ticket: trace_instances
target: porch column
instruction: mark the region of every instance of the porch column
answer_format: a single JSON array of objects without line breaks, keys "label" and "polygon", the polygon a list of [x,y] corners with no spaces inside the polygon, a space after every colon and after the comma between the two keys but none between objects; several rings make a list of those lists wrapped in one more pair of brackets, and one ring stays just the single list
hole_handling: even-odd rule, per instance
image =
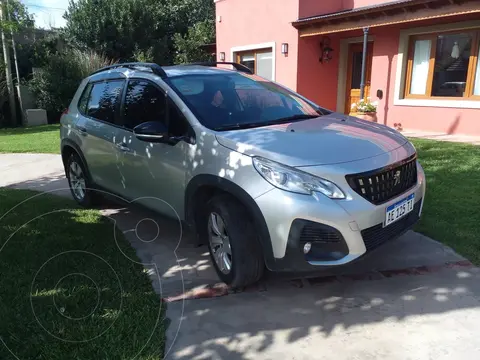
[{"label": "porch column", "polygon": [[363,44],[362,65],[361,73],[360,94],[360,100],[363,100],[365,95],[365,78],[367,53],[368,43],[368,35],[369,29],[370,28],[367,27],[363,28],[364,35]]}]

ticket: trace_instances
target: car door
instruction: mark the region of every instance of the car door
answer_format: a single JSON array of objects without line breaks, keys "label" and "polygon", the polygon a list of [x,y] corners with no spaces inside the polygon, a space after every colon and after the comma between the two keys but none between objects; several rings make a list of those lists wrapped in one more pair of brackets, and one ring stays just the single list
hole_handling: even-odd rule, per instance
[{"label": "car door", "polygon": [[168,216],[176,217],[175,212],[183,215],[186,171],[185,161],[187,152],[190,145],[183,141],[179,141],[175,143],[151,143],[140,140],[133,135],[133,128],[142,123],[152,121],[159,121],[167,125],[170,133],[177,136],[184,135],[188,130],[188,122],[175,105],[156,84],[144,79],[131,79],[128,83],[122,106],[123,129],[119,131],[118,139],[122,141],[124,146],[121,164],[126,182],[125,192],[127,197],[159,212]]},{"label": "car door", "polygon": [[81,150],[86,160],[93,182],[97,185],[108,191],[115,193],[120,193],[123,186],[122,181],[122,173],[118,166],[118,158],[117,149],[115,144],[118,130],[119,115],[118,113],[122,92],[125,85],[125,80],[121,79],[95,82],[88,84],[80,100],[79,106],[79,110],[82,115],[76,123],[76,127],[82,137]]}]

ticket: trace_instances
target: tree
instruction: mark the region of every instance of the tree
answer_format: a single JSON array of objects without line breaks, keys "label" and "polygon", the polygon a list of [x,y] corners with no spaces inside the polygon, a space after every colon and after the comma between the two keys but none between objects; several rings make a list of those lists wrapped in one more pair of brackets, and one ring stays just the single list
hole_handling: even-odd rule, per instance
[{"label": "tree", "polygon": [[170,0],[177,4],[175,13],[172,17],[177,20],[178,25],[174,37],[174,45],[176,54],[175,58],[175,62],[180,63],[185,63],[211,60],[211,55],[205,51],[202,45],[210,44],[215,42],[215,9],[214,2],[210,0]]},{"label": "tree", "polygon": [[[15,96],[12,78],[12,69],[10,55],[10,41],[13,45],[16,71],[18,77],[18,72],[17,57],[13,35],[24,28],[33,27],[34,23],[25,6],[17,0],[7,0],[7,2],[0,0],[0,29],[3,58],[2,64],[4,64],[4,77],[0,78],[0,83],[5,87],[8,94],[9,114],[11,124],[14,126],[17,120],[16,115],[16,107]],[[3,103],[0,109],[4,114]]]},{"label": "tree", "polygon": [[28,28],[34,28],[34,20],[32,16],[28,13],[27,7],[18,0],[7,0],[9,1],[3,0],[4,6],[4,19],[0,21],[0,30],[2,30],[6,33],[16,33],[23,29]]},{"label": "tree", "polygon": [[[104,54],[108,57],[119,61],[142,60],[153,61],[163,65],[172,64],[175,59],[196,59],[205,55],[197,47],[205,39],[204,44],[214,40],[214,4],[212,0],[71,0],[68,9],[64,16],[67,21],[66,28],[67,40],[76,47],[83,49],[91,49]],[[174,56],[177,50],[179,56]]]},{"label": "tree", "polygon": [[215,25],[213,20],[207,20],[196,23],[192,26],[185,35],[178,33],[174,34],[174,41],[176,50],[175,63],[187,63],[212,60],[212,56],[202,48],[202,45],[209,44],[214,41],[215,35]]},{"label": "tree", "polygon": [[173,57],[171,53],[171,35],[168,11],[164,1],[154,0],[81,0],[75,1],[71,0],[68,9],[64,16],[67,21],[65,32],[70,43],[81,49],[91,49],[104,54],[109,58],[119,60],[133,60],[136,52],[151,53],[154,61],[167,64],[172,62]]}]

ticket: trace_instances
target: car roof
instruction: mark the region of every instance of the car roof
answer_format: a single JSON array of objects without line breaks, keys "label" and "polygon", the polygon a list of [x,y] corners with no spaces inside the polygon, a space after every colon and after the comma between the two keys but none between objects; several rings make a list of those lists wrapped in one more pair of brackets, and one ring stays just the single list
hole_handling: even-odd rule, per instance
[{"label": "car roof", "polygon": [[[173,66],[165,66],[161,68],[165,73],[168,78],[187,75],[209,75],[231,73],[236,73],[237,71],[232,69],[209,66],[197,65],[175,65]],[[119,66],[114,68],[107,68],[104,70],[100,70],[88,77],[90,81],[97,81],[117,78],[122,77],[128,78],[140,74],[144,75],[157,77],[158,75],[146,69],[142,70],[140,65],[139,69],[123,67]]]},{"label": "car roof", "polygon": [[180,76],[187,75],[193,75],[191,74],[200,75],[226,74],[224,72],[238,72],[232,69],[215,67],[198,65],[176,65],[174,66],[168,66],[162,67],[166,73],[168,77]]}]

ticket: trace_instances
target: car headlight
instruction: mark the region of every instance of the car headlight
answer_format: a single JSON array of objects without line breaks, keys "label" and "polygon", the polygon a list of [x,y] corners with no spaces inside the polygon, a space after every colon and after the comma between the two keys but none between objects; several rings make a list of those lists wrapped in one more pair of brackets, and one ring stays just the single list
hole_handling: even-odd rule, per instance
[{"label": "car headlight", "polygon": [[291,192],[310,195],[315,192],[319,192],[332,199],[344,199],[345,195],[341,189],[336,185],[328,180],[311,175],[298,170],[273,161],[258,157],[253,157],[253,164],[256,170],[272,185],[283,190]]}]

